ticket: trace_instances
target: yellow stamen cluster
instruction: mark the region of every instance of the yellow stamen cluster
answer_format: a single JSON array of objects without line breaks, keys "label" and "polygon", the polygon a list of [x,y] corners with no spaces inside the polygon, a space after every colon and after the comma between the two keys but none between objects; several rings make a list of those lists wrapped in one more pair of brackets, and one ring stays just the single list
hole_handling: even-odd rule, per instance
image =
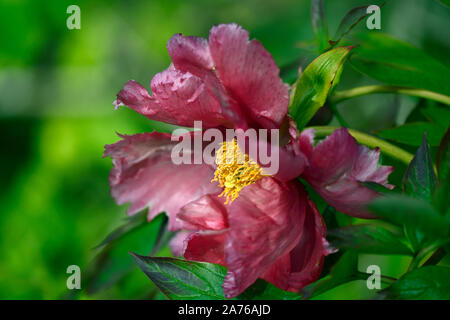
[{"label": "yellow stamen cluster", "polygon": [[239,149],[236,139],[232,139],[234,140],[223,142],[220,148],[216,153],[216,160],[217,168],[214,174],[214,179],[210,182],[219,181],[219,186],[224,188],[223,192],[218,196],[222,196],[226,197],[225,204],[234,201],[238,196],[242,188],[255,182],[263,177],[261,168],[257,163],[253,161]]}]

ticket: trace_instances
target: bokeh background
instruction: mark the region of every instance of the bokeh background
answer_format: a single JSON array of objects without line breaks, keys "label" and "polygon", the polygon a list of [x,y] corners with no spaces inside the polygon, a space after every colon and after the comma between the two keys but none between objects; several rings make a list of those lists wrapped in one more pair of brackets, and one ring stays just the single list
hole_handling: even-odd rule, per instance
[{"label": "bokeh background", "polygon": [[[1,0],[0,5],[0,140],[1,144],[0,171],[0,299],[57,299],[61,298],[102,299],[160,298],[161,296],[134,263],[128,251],[148,254],[145,249],[155,239],[156,227],[147,228],[130,238],[131,247],[123,243],[109,254],[105,271],[90,290],[85,276],[99,262],[97,245],[113,230],[124,223],[126,206],[117,206],[110,196],[107,178],[111,165],[110,159],[102,157],[104,145],[119,140],[115,133],[131,134],[155,130],[170,131],[170,127],[149,120],[127,108],[114,111],[112,104],[116,94],[127,80],[135,79],[148,87],[153,75],[167,67],[170,62],[165,43],[175,32],[206,37],[213,24],[236,22],[251,32],[251,36],[261,41],[281,67],[303,56],[301,63],[305,65],[317,54],[309,49],[313,36],[310,20],[310,0],[221,0],[77,1],[69,0],[41,1]],[[382,31],[413,44],[449,66],[450,40],[450,10],[435,0],[388,0],[382,9],[381,18]],[[368,132],[374,132],[403,122],[417,102],[415,98],[385,94],[356,98],[339,106],[341,112],[351,127]],[[385,257],[364,255],[359,262],[361,270],[374,263],[379,264],[384,274],[398,276],[405,268],[410,259],[399,256]],[[330,35],[335,32],[341,19],[352,7],[368,4],[361,0],[325,0]],[[344,299],[363,298],[372,296],[363,281],[355,281],[326,293],[318,298]],[[80,265],[82,272],[82,290],[73,293],[66,288],[67,265]],[[339,88],[349,88],[372,83],[367,79],[347,66]],[[69,30],[66,26],[66,7],[75,3],[81,7],[81,30]],[[398,174],[392,178],[398,182],[405,168],[398,164]],[[169,255],[168,249],[163,249],[158,255]],[[286,81],[293,81],[292,76],[285,75]],[[365,29],[364,21],[357,29]]]}]

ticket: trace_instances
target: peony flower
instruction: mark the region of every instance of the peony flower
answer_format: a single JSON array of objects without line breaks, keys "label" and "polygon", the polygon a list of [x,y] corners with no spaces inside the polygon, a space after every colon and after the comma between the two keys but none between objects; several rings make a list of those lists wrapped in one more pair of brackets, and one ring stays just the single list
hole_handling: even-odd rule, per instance
[{"label": "peony flower", "polygon": [[[235,24],[213,26],[208,39],[175,35],[168,41],[167,47],[173,63],[168,69],[156,75],[151,82],[152,95],[136,81],[129,81],[118,94],[114,106],[125,105],[151,119],[182,126],[192,127],[195,120],[201,120],[205,128],[232,129],[281,129],[281,143],[278,147],[280,167],[276,174],[267,175],[259,159],[252,159],[235,139],[223,142],[217,150],[215,164],[174,164],[170,154],[178,142],[172,141],[170,135],[154,132],[121,137],[121,141],[105,147],[105,156],[112,157],[114,166],[110,175],[111,192],[118,204],[131,203],[127,213],[133,214],[148,207],[148,220],[165,211],[169,218],[169,230],[180,231],[171,242],[174,254],[190,260],[210,262],[226,266],[228,270],[223,286],[227,298],[237,296],[257,279],[262,278],[285,290],[296,291],[319,278],[325,256],[330,252],[325,239],[326,227],[316,207],[297,178],[302,176],[327,201],[341,211],[352,215],[368,217],[363,205],[377,195],[363,186],[358,181],[373,181],[386,185],[386,179],[392,168],[378,166],[379,151],[359,146],[345,129],[338,130],[314,147],[314,131],[306,130],[301,135],[287,115],[289,102],[289,89],[279,77],[279,70],[271,56],[257,40],[249,40],[249,33]],[[259,139],[251,143],[259,145],[272,142]],[[202,133],[197,131],[184,135],[191,137]],[[234,155],[243,160],[237,164]]]}]

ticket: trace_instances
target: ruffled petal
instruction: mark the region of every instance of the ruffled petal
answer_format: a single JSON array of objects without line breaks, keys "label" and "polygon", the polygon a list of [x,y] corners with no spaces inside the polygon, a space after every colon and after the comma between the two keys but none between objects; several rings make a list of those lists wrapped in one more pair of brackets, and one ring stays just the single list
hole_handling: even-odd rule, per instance
[{"label": "ruffled petal", "polygon": [[303,190],[301,196],[306,203],[305,212],[305,220],[303,226],[301,238],[295,247],[289,252],[280,257],[263,276],[264,279],[285,290],[297,292],[305,286],[315,281],[319,278],[323,265],[324,257],[330,253],[327,245],[326,236],[326,226],[314,203],[309,198]]},{"label": "ruffled petal", "polygon": [[170,38],[167,44],[167,49],[174,65],[179,71],[191,73],[203,79],[206,73],[213,71],[214,64],[210,54],[209,46],[207,40],[203,38],[191,36],[183,36],[180,34],[176,34]]},{"label": "ruffled petal", "polygon": [[388,175],[393,171],[393,167],[385,166],[379,166],[378,163],[380,153],[378,149],[371,150],[364,146],[358,145],[357,141],[349,134],[346,128],[342,128],[335,131],[328,137],[313,148],[311,136],[312,132],[309,130],[303,138],[302,151],[307,155],[309,164],[303,175],[303,176],[320,195],[330,204],[340,211],[353,216],[365,218],[374,218],[365,208],[366,204],[372,200],[377,196],[376,192],[363,186],[358,182],[375,182],[390,188],[394,187],[387,183]]},{"label": "ruffled petal", "polygon": [[192,233],[190,237],[186,241],[186,245],[185,249],[184,254],[185,259],[189,260],[213,263],[222,265],[226,265],[225,258],[225,245],[224,247],[228,233],[226,229],[221,231],[203,231]]},{"label": "ruffled petal", "polygon": [[279,76],[279,69],[271,56],[265,49],[260,42],[253,40],[249,41],[249,33],[236,24],[224,24],[212,28],[209,37],[209,47],[216,74],[228,92],[244,109],[251,121],[263,128],[279,128],[287,112],[289,101],[289,87],[284,84]]},{"label": "ruffled petal", "polygon": [[291,267],[289,281],[289,286],[287,290],[296,292],[318,279],[321,273],[325,256],[332,253],[326,240],[326,226],[314,203],[308,197],[306,208],[305,221],[302,236],[298,244],[290,253],[290,265]]},{"label": "ruffled petal", "polygon": [[185,231],[180,231],[176,233],[174,237],[170,240],[169,245],[173,255],[177,257],[179,257],[183,256],[186,248],[187,243],[187,239],[191,236],[192,232],[184,230]]},{"label": "ruffled petal", "polygon": [[112,195],[119,205],[130,201],[131,205],[128,210],[128,214],[133,214],[149,206],[148,219],[150,220],[159,213],[165,211],[169,217],[169,230],[176,230],[182,228],[182,222],[176,219],[175,215],[188,203],[210,193],[217,193],[221,190],[210,181],[213,177],[213,168],[205,164],[200,165],[194,164],[174,164],[171,158],[172,149],[179,141],[171,141],[170,135],[155,132],[126,136],[121,136],[122,140],[114,144],[105,146],[105,156],[112,157],[114,166],[109,177]]},{"label": "ruffled petal", "polygon": [[228,215],[229,227],[225,245],[225,258],[228,271],[224,283],[224,291],[227,298],[234,297],[242,292],[258,278],[263,276],[276,261],[294,248],[297,244],[302,234],[302,228],[305,217],[305,202],[298,184],[294,183],[283,183],[271,178],[266,177],[243,189],[238,198],[228,207]]},{"label": "ruffled petal", "polygon": [[190,73],[184,73],[171,66],[166,70],[156,75],[151,82],[152,96],[150,96],[147,90],[137,82],[133,80],[126,83],[122,90],[118,93],[117,98],[113,105],[117,106],[126,105],[150,119],[182,126],[194,127],[194,121],[201,120],[203,127],[231,126],[231,123],[226,119],[222,113],[222,108],[217,99],[206,89],[203,81],[198,77]]},{"label": "ruffled petal", "polygon": [[216,195],[205,195],[197,200],[189,203],[183,207],[177,215],[177,218],[183,221],[186,229],[193,230],[220,230],[228,228],[227,214],[223,198],[220,198]]}]

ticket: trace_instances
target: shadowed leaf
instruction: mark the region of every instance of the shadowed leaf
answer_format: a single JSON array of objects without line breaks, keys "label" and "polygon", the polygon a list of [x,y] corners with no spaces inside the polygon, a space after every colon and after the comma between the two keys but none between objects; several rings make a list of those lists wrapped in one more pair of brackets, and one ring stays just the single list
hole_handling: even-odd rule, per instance
[{"label": "shadowed leaf", "polygon": [[[171,258],[146,257],[131,253],[134,258],[141,269],[169,299],[186,300],[207,300],[214,299],[225,300],[222,286],[226,273],[226,268],[222,266],[209,263],[188,261],[179,259]],[[286,292],[263,280],[259,279],[243,293],[234,299],[241,300],[249,300],[266,299],[270,300],[279,299],[291,300],[301,299],[298,294],[290,292]]]},{"label": "shadowed leaf", "polygon": [[402,242],[400,240],[399,234],[395,234],[388,230],[380,226],[370,225],[353,225],[340,228],[329,230],[327,238],[334,247],[344,248],[350,248],[362,253],[387,254],[412,254],[411,250]]}]

